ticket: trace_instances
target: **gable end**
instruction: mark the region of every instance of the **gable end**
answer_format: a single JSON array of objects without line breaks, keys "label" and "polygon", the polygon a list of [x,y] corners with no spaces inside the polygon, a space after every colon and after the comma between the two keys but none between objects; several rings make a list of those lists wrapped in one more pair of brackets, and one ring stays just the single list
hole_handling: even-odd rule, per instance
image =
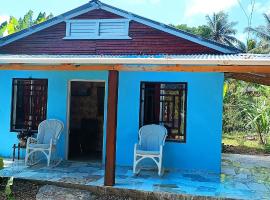
[{"label": "gable end", "polygon": [[[78,8],[40,24],[1,39],[0,39],[0,52],[2,52],[1,47],[3,48],[11,46],[13,42],[21,42],[25,38],[31,38],[31,35],[35,35],[35,33],[52,27],[56,27],[63,23],[66,23],[63,39],[68,40],[104,40],[110,42],[113,40],[122,40],[126,41],[133,39],[132,34],[132,24],[140,24],[164,33],[167,37],[172,38],[172,36],[177,37],[173,40],[185,41],[186,45],[189,41],[195,49],[184,52],[185,54],[192,53],[194,54],[199,53],[240,53],[238,49],[214,42],[171,27],[122,10],[100,2],[98,1],[90,1],[90,2]],[[170,50],[168,51],[161,51],[156,53],[165,54],[177,54],[182,51],[176,51]],[[132,51],[127,50],[127,52],[119,52],[119,54],[127,54]],[[145,52],[142,48],[141,54],[149,53],[149,50]],[[150,33],[145,32],[146,37],[148,37]],[[107,15],[111,16],[105,18],[103,18]],[[150,43],[149,49],[153,45]],[[178,48],[182,48],[180,44]],[[153,42],[158,42],[154,40]]]}]

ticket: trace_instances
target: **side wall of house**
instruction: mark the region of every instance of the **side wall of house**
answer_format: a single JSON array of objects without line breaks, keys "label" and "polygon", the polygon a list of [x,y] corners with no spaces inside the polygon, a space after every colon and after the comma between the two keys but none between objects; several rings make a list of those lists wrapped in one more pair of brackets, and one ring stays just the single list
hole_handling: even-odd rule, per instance
[{"label": "side wall of house", "polygon": [[[102,81],[104,81],[107,83],[108,72],[104,71],[96,72],[59,72],[51,71],[53,72],[39,71],[0,71],[0,89],[1,93],[0,100],[0,117],[1,121],[0,126],[0,156],[8,157],[12,157],[12,148],[13,144],[18,143],[17,134],[10,132],[10,118],[11,112],[12,90],[12,78],[43,78],[48,79],[48,94],[47,117],[49,119],[58,119],[64,122],[65,128],[61,136],[60,141],[58,145],[58,153],[61,157],[65,158],[66,153],[67,137],[67,124],[68,102],[69,91],[68,90],[69,81],[74,80]],[[107,101],[105,96],[105,123],[106,121],[106,109]],[[104,129],[106,125],[104,122]],[[105,143],[105,136],[104,141]]]},{"label": "side wall of house", "polygon": [[193,73],[143,72],[121,72],[119,83],[119,102],[117,136],[117,163],[120,165],[132,165],[133,161],[133,155],[134,143],[138,142],[138,138],[140,99],[140,85],[141,81],[165,82],[188,82],[187,101],[187,127],[186,131],[187,143],[182,143],[166,142],[164,153],[164,163],[165,167],[186,169],[193,170],[204,170],[216,172],[220,172],[221,158],[222,119],[222,96],[224,76],[223,73]]}]

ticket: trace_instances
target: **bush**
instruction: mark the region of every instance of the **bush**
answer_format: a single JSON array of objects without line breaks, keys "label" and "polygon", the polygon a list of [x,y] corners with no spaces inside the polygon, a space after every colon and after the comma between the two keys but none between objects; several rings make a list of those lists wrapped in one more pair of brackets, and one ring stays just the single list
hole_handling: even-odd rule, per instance
[{"label": "bush", "polygon": [[0,158],[0,169],[2,169],[4,167],[4,163],[3,158]]}]

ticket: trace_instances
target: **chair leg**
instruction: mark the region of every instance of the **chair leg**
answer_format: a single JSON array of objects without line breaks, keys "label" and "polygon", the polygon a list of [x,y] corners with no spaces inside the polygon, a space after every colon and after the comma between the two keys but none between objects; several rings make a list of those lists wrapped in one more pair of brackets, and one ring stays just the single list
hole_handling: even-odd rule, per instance
[{"label": "chair leg", "polygon": [[137,157],[135,153],[134,155],[134,159],[133,168],[133,173],[136,174],[136,172],[137,160],[136,161]]},{"label": "chair leg", "polygon": [[29,154],[28,149],[26,149],[25,161],[25,165],[27,165],[28,158]]},{"label": "chair leg", "polygon": [[51,154],[51,150],[50,148],[47,158],[47,166],[49,167],[50,166]]},{"label": "chair leg", "polygon": [[162,160],[162,158],[161,157],[157,158],[159,159],[158,166],[158,175],[161,176],[163,175]]}]

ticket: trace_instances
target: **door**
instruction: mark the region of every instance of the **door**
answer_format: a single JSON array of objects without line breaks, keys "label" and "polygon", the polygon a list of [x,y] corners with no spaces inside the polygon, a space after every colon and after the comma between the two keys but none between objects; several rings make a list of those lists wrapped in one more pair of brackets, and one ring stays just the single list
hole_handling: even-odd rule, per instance
[{"label": "door", "polygon": [[105,82],[72,81],[70,85],[69,126],[69,135],[68,154],[69,160],[90,161],[102,161],[103,134],[104,112]]}]

